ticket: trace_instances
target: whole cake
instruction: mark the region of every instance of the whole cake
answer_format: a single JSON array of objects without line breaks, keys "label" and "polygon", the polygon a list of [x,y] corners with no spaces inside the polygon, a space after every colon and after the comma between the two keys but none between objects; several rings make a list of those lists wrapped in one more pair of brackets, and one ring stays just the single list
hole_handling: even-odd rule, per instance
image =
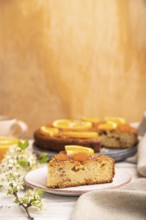
[{"label": "whole cake", "polygon": [[78,120],[60,119],[41,127],[34,132],[34,136],[35,146],[36,146],[42,149],[54,151],[59,152],[64,150],[64,145],[81,145],[92,148],[96,152],[100,152],[100,147],[117,148],[126,148],[135,146],[138,142],[137,133],[136,129],[134,128],[122,118],[116,117],[105,118],[101,120],[94,118],[85,118]]},{"label": "whole cake", "polygon": [[[106,156],[94,154],[94,152],[92,149],[79,146],[66,146],[66,151],[61,152],[53,157],[49,163],[48,164],[48,168],[47,187],[52,188],[61,188],[77,186],[83,185],[87,185],[105,183],[109,183],[113,181],[114,173],[115,173],[114,160],[111,158]],[[80,152],[78,149],[74,151],[73,152],[72,148],[80,148]]]}]

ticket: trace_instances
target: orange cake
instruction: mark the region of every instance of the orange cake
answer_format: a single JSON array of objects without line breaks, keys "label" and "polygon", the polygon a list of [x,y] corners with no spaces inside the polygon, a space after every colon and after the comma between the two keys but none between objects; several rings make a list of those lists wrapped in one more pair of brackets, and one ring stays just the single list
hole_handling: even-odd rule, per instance
[{"label": "orange cake", "polygon": [[106,156],[94,154],[93,150],[89,148],[78,146],[77,146],[80,150],[76,149],[78,150],[73,151],[72,148],[76,148],[77,147],[75,146],[66,146],[66,151],[61,152],[53,157],[48,164],[48,170],[47,187],[52,188],[61,188],[77,186],[84,185],[98,184],[103,183],[108,183],[112,182],[114,175],[115,170],[114,165],[114,160],[111,158]]},{"label": "orange cake", "polygon": [[100,152],[100,147],[117,148],[126,148],[134,146],[138,142],[136,129],[132,128],[130,124],[125,121],[125,119],[117,117],[112,117],[108,118],[101,120],[94,118],[83,118],[79,120],[60,119],[41,127],[34,132],[35,145],[41,149],[50,150],[58,152],[63,151],[65,145],[81,145],[92,148],[96,152]]},{"label": "orange cake", "polygon": [[100,142],[102,146],[110,148],[127,148],[135,146],[138,142],[138,138],[137,134],[136,129],[132,128],[129,124],[119,124],[116,129],[110,130],[99,130]]}]

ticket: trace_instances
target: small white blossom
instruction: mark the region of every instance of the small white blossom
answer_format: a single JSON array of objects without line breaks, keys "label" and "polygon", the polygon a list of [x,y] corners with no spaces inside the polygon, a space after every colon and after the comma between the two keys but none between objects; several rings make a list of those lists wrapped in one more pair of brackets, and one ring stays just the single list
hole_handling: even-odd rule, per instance
[{"label": "small white blossom", "polygon": [[40,164],[37,159],[36,155],[31,152],[31,151],[27,149],[28,145],[27,141],[23,142],[19,141],[17,146],[11,146],[9,150],[0,164],[0,168],[1,172],[0,177],[0,187],[1,189],[5,189],[7,192],[7,194],[14,195],[15,197],[14,202],[17,203],[25,209],[29,219],[33,219],[30,215],[28,211],[28,207],[33,206],[37,208],[37,209],[41,209],[42,207],[42,202],[41,198],[42,194],[42,190],[30,189],[25,192],[23,192],[23,194],[20,198],[18,195],[23,189],[24,191],[24,183],[23,179],[25,174],[29,171],[38,167]]}]

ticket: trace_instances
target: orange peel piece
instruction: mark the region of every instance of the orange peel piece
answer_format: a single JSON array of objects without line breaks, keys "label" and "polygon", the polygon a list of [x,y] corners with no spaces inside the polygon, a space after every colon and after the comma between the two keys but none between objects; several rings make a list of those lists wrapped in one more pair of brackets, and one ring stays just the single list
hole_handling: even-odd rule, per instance
[{"label": "orange peel piece", "polygon": [[43,126],[40,128],[40,132],[45,135],[48,136],[53,136],[58,134],[59,132],[60,131],[56,128],[54,128]]},{"label": "orange peel piece", "polygon": [[78,145],[66,145],[65,148],[65,150],[68,156],[71,155],[72,155],[80,153],[84,153],[90,156],[92,156],[94,154],[94,150],[91,148],[86,147]]},{"label": "orange peel piece", "polygon": [[120,117],[106,117],[105,120],[107,122],[113,122],[117,124],[118,125],[125,124],[126,122],[126,120],[124,118]]},{"label": "orange peel piece", "polygon": [[103,123],[98,126],[98,130],[103,130],[107,131],[111,130],[115,130],[118,126],[116,123],[109,121],[105,122],[107,123]]},{"label": "orange peel piece", "polygon": [[83,117],[82,120],[85,121],[93,123],[99,123],[101,121],[97,118],[93,118],[87,117]]},{"label": "orange peel piece", "polygon": [[64,132],[66,131],[63,132],[61,133],[67,137],[76,138],[98,138],[98,133],[96,132],[80,132],[68,131]]}]

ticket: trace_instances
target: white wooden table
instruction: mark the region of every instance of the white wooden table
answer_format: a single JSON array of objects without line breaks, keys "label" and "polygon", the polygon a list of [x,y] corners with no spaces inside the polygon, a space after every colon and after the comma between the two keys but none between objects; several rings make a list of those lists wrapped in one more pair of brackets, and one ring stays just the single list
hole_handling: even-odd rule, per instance
[{"label": "white wooden table", "polygon": [[[43,197],[44,210],[41,211],[31,210],[31,214],[34,218],[36,220],[69,220],[71,213],[76,202],[78,198],[79,197],[70,197],[54,195],[49,193],[45,193]],[[27,220],[27,218],[23,210],[16,204],[12,202],[12,197],[5,195],[4,192],[0,192],[0,220]],[[139,177],[136,170],[136,164],[124,162],[118,162],[120,163],[116,163],[116,167],[120,169],[124,169],[130,173],[133,179],[134,181],[134,179]]]}]

